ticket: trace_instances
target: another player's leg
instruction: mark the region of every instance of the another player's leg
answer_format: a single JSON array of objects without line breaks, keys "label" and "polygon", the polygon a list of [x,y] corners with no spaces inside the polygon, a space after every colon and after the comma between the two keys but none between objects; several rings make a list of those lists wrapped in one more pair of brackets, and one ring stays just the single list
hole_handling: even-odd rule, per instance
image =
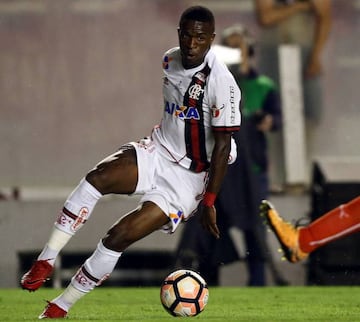
[{"label": "another player's leg", "polygon": [[271,228],[278,240],[284,253],[285,258],[290,262],[294,263],[298,261],[306,258],[308,254],[300,249],[299,244],[299,228],[294,227],[291,223],[285,221],[278,213],[270,202],[266,200],[263,200],[260,206],[260,215],[265,218],[269,227]]},{"label": "another player's leg", "polygon": [[70,283],[63,293],[49,303],[39,318],[62,318],[66,316],[70,308],[81,298],[103,282],[103,281],[109,277],[122,253],[129,245],[142,238],[159,229],[164,225],[168,223],[169,219],[160,208],[151,202],[145,202],[143,206],[137,209],[125,216],[110,229],[102,241],[99,242],[95,251],[84,263],[73,277]]},{"label": "another player's leg", "polygon": [[130,146],[124,146],[121,150],[102,161],[91,171],[87,175],[79,184],[67,199],[55,223],[49,239],[42,251],[28,272],[25,273],[21,280],[21,284],[22,288],[32,291],[36,291],[49,278],[52,273],[55,261],[59,253],[75,233],[86,223],[99,199],[105,194],[114,193],[131,193],[135,190],[137,179],[137,167],[135,150]]},{"label": "another player's leg", "polygon": [[299,230],[299,245],[303,251],[309,253],[320,247],[325,245],[331,242],[349,235],[360,231],[360,197],[357,197],[349,202],[338,207],[326,213],[306,227],[301,227]]},{"label": "another player's leg", "polygon": [[282,219],[271,204],[267,200],[263,201],[260,210],[261,214],[266,218],[269,225],[275,234],[280,243],[285,255],[286,259],[291,262],[296,262],[306,258],[309,253],[320,247],[338,239],[360,231],[360,196],[345,204],[333,209],[305,227],[295,227]]}]

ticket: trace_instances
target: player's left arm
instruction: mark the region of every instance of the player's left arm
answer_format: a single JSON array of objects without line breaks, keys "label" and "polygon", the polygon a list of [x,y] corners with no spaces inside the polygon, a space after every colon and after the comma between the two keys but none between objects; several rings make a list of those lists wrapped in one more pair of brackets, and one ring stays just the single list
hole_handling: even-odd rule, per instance
[{"label": "player's left arm", "polygon": [[216,223],[216,211],[214,205],[215,199],[219,192],[226,173],[231,147],[231,141],[232,133],[239,130],[241,121],[240,108],[240,103],[241,93],[234,79],[229,72],[221,76],[223,77],[218,77],[210,85],[209,92],[215,94],[210,99],[211,103],[210,106],[215,107],[212,114],[211,125],[213,130],[214,142],[214,146],[210,162],[209,176],[205,194],[200,209],[200,221],[203,227],[211,233],[217,238],[219,238],[219,230]]},{"label": "player's left arm", "polygon": [[222,182],[225,176],[228,164],[228,159],[231,148],[231,132],[214,131],[215,145],[212,154],[209,172],[209,177],[205,195],[200,210],[200,221],[204,229],[208,230],[211,233],[217,238],[219,238],[220,234],[216,221],[216,210],[213,203],[220,190]]}]

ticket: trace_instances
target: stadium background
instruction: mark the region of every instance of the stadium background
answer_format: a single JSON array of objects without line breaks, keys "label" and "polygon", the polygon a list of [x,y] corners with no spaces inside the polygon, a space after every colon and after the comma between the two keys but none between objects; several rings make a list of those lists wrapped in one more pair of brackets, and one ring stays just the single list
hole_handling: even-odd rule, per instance
[{"label": "stadium background", "polygon": [[[255,21],[251,0],[204,1],[128,0],[59,0],[22,0],[12,1],[0,0],[0,116],[0,190],[4,197],[11,196],[13,187],[18,189],[19,200],[0,201],[0,287],[13,287],[18,285],[18,253],[40,249],[47,238],[52,223],[65,198],[87,169],[121,144],[148,134],[161,115],[161,55],[168,48],[177,45],[176,27],[179,15],[185,6],[197,3],[209,6],[216,15],[218,32],[230,24],[240,22],[249,26],[256,34],[260,31]],[[314,134],[309,146],[309,160],[335,160],[360,164],[359,123],[360,44],[358,40],[360,29],[360,0],[333,0],[334,9],[333,29],[324,54],[324,108],[323,117]],[[136,198],[125,199],[113,197],[101,202],[90,222],[66,249],[71,250],[91,250],[108,227],[118,216],[136,205]],[[274,203],[288,216],[305,216],[309,210],[309,194],[273,196]],[[176,246],[179,233],[173,238],[157,233],[136,245],[133,249],[173,250]],[[304,284],[304,267],[281,264],[285,275],[296,285]],[[231,274],[227,272],[234,268],[230,266],[223,269],[223,284],[242,284],[242,268],[237,265]],[[277,247],[271,236],[274,253]],[[360,177],[359,166],[358,171],[353,178]]]}]

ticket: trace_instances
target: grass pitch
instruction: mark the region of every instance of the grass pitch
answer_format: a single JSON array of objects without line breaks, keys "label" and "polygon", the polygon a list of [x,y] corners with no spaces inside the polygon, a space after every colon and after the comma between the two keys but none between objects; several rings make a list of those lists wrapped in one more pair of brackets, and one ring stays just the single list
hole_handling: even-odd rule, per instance
[{"label": "grass pitch", "polygon": [[[194,320],[225,322],[233,321],[262,322],[297,321],[335,322],[348,321],[355,322],[360,321],[360,287],[268,287],[262,288],[232,287],[211,287],[208,305],[200,315],[188,319]],[[159,298],[159,288],[146,287],[140,288],[112,288],[100,287],[93,292],[81,299],[71,310],[68,315],[67,321],[151,321],[162,322],[187,319],[170,316],[162,307]],[[47,289],[41,289],[33,294],[20,289],[0,289],[0,321],[38,321],[37,318],[46,304],[45,300],[51,300],[59,294],[61,290]]]}]

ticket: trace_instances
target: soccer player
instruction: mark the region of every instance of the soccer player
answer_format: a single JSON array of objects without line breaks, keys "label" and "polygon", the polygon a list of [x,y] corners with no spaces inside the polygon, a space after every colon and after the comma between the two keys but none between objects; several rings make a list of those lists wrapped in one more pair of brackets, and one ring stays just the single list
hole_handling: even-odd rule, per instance
[{"label": "soccer player", "polygon": [[326,213],[305,227],[295,227],[291,224],[283,220],[269,201],[264,200],[260,207],[260,215],[266,218],[267,223],[275,234],[280,244],[286,259],[290,262],[295,263],[306,258],[313,251],[318,248],[338,239],[360,231],[360,196],[342,205]]},{"label": "soccer player", "polygon": [[163,83],[164,109],[160,125],[154,127],[150,137],[123,145],[119,150],[102,161],[84,177],[66,201],[62,210],[55,223],[49,240],[29,271],[21,279],[22,287],[30,291],[36,291],[51,275],[57,255],[74,234],[86,223],[99,199],[106,194],[143,194],[139,206],[116,222],[99,242],[94,252],[79,269],[63,293],[48,303],[39,318],[64,318],[76,301],[99,285],[110,275],[123,252],[131,244],[157,230],[161,229],[172,234],[181,222],[187,219],[199,208],[199,216],[204,228],[219,238],[214,202],[227,168],[227,164],[236,158],[236,150],[232,140],[232,133],[240,129],[240,91],[233,77],[224,64],[218,60],[211,48],[215,35],[215,23],[213,13],[203,6],[194,6],[184,11],[181,16],[178,31],[179,47],[168,50],[163,57],[164,78]]}]

